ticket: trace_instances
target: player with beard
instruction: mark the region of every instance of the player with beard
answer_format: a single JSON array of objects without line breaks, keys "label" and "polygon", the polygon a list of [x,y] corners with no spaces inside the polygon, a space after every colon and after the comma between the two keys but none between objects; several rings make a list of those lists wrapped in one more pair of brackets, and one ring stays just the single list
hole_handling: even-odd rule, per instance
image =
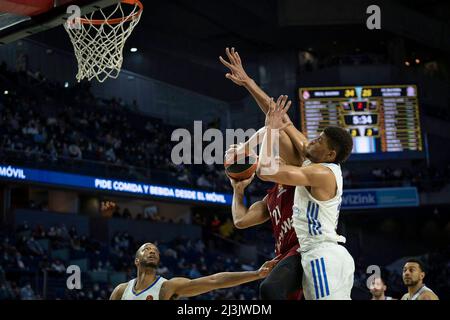
[{"label": "player with beard", "polygon": [[178,277],[169,280],[157,275],[156,270],[160,261],[160,254],[158,249],[153,243],[144,243],[137,251],[135,257],[135,265],[137,269],[137,277],[126,283],[119,284],[114,290],[111,295],[110,300],[167,300],[176,299],[180,297],[190,297],[199,295],[214,290],[232,287],[264,278],[268,275],[277,262],[276,260],[269,261],[264,263],[259,270],[254,271],[236,272],[223,272],[204,277],[193,279]]},{"label": "player with beard", "polygon": [[372,300],[396,300],[389,296],[386,296],[385,293],[387,289],[387,287],[384,280],[380,277],[376,277],[371,284],[369,289],[372,295],[371,301]]},{"label": "player with beard", "polygon": [[404,264],[402,276],[404,284],[408,287],[408,292],[402,298],[402,300],[439,300],[438,296],[422,282],[425,276],[425,270],[423,264],[418,260],[414,259],[410,259]]}]

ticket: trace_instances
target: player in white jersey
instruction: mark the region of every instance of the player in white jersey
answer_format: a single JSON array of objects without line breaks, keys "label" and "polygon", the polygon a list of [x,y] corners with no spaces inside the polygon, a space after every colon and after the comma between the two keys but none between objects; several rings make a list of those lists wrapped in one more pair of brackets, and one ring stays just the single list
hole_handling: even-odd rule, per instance
[{"label": "player in white jersey", "polygon": [[274,134],[290,125],[284,118],[291,102],[286,103],[287,99],[279,98],[276,104],[271,99],[270,110],[266,117],[266,131],[259,157],[259,167],[256,174],[263,180],[270,181],[285,185],[292,185],[296,187],[293,210],[294,227],[299,240],[304,272],[303,281],[303,287],[305,299],[315,300],[324,299],[350,299],[351,290],[353,286],[354,268],[354,260],[345,248],[337,242],[345,242],[345,238],[336,233],[342,194],[343,182],[340,164],[346,160],[350,154],[353,146],[352,138],[346,130],[336,127],[327,127],[315,140],[303,143],[301,153],[304,158],[302,167],[288,165],[278,162],[278,169],[269,173],[265,169],[273,166],[276,160],[271,156],[274,152]]},{"label": "player in white jersey", "polygon": [[190,297],[202,294],[213,290],[237,286],[245,283],[265,278],[273,268],[277,262],[274,260],[264,263],[260,269],[255,271],[235,272],[223,272],[200,278],[192,279],[177,277],[169,280],[156,275],[156,270],[160,261],[160,256],[158,248],[153,243],[145,243],[137,250],[135,258],[135,263],[137,270],[137,277],[126,283],[119,284],[114,290],[111,295],[110,300],[165,300],[176,299],[180,297]]},{"label": "player in white jersey", "polygon": [[408,292],[402,298],[402,300],[439,300],[438,296],[422,282],[425,276],[425,270],[423,265],[420,260],[414,259],[410,259],[404,264],[402,276],[404,284],[408,287]]},{"label": "player in white jersey", "polygon": [[386,296],[385,293],[387,289],[387,286],[383,278],[379,277],[375,277],[370,285],[369,289],[372,295],[371,301],[372,300],[396,300],[389,296]]}]

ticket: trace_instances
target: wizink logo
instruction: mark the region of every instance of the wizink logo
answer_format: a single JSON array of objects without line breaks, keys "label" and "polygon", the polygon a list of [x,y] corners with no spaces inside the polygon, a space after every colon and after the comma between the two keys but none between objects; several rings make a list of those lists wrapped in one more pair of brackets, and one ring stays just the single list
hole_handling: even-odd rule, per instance
[{"label": "wizink logo", "polygon": [[356,193],[344,194],[342,198],[342,202],[343,206],[351,206],[370,205],[375,205],[377,204],[376,197],[376,193],[374,192],[360,192]]},{"label": "wizink logo", "polygon": [[24,173],[24,170],[16,168],[10,166],[4,167],[5,166],[0,166],[0,176],[4,177],[20,179],[26,179],[26,177]]}]

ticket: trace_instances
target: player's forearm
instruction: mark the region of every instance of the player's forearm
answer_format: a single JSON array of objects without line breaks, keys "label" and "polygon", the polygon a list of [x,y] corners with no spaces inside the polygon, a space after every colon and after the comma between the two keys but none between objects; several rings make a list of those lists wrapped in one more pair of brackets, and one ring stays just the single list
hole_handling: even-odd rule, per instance
[{"label": "player's forearm", "polygon": [[244,220],[248,210],[244,203],[244,190],[236,189],[234,189],[232,204],[232,213],[233,221],[234,225],[238,228],[242,228],[243,226]]},{"label": "player's forearm", "polygon": [[210,280],[212,286],[216,289],[227,288],[237,286],[246,283],[254,281],[260,279],[258,271],[245,271],[243,272],[225,272],[219,273],[212,275]]},{"label": "player's forearm", "polygon": [[242,284],[260,279],[257,271],[248,271],[244,272],[224,272],[192,280],[181,286],[176,289],[174,293],[179,297],[190,297],[195,296],[212,291],[218,289],[227,288],[237,286]]},{"label": "player's forearm", "polygon": [[256,83],[253,79],[249,79],[244,86],[249,92],[253,97],[262,111],[266,114],[268,112],[269,108],[269,102],[268,102],[270,98]]},{"label": "player's forearm", "polygon": [[266,128],[264,127],[262,127],[245,142],[244,145],[246,151],[254,150],[257,146],[261,144],[265,133],[266,132]]},{"label": "player's forearm", "polygon": [[[277,151],[277,147],[279,148],[279,130],[267,128],[266,132],[264,135],[261,148],[259,155],[259,158],[257,172],[258,176],[261,175],[265,175],[276,171],[276,157],[279,155]],[[277,143],[278,139],[278,146],[275,146]]]}]

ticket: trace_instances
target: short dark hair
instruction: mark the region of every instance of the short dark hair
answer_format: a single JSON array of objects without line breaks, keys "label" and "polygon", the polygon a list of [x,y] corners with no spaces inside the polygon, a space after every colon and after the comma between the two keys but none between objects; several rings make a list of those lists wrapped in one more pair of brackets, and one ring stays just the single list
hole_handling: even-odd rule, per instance
[{"label": "short dark hair", "polygon": [[407,262],[408,263],[417,263],[419,266],[422,272],[425,272],[425,268],[423,262],[420,260],[415,258],[411,258],[406,261],[405,262],[405,266]]},{"label": "short dark hair", "polygon": [[326,135],[329,147],[335,151],[336,153],[335,163],[340,164],[346,161],[350,155],[353,148],[353,141],[352,137],[348,131],[342,128],[333,126],[329,126],[324,129],[324,134]]},{"label": "short dark hair", "polygon": [[137,259],[140,251],[140,248],[138,248],[135,253],[135,259]]}]

